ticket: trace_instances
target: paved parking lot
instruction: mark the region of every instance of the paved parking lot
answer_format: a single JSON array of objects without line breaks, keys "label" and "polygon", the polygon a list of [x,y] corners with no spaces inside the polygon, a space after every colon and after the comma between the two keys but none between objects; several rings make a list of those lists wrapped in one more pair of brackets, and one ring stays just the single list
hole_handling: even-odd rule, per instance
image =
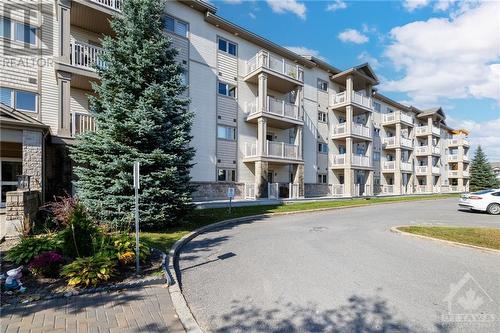
[{"label": "paved parking lot", "polygon": [[429,201],[401,203],[295,215],[279,216],[222,228],[199,236],[186,245],[181,254],[180,265],[184,294],[195,317],[205,331],[224,332],[500,332],[500,255],[389,232],[391,226],[418,224],[500,227],[500,217],[457,211],[457,198]]}]

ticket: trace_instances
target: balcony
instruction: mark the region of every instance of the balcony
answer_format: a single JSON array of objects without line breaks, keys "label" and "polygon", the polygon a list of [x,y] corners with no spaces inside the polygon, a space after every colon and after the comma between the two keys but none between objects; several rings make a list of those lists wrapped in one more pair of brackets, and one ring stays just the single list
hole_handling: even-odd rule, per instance
[{"label": "balcony", "polygon": [[451,178],[458,178],[459,176],[459,171],[457,170],[448,170],[448,177]]},{"label": "balcony", "polygon": [[331,106],[334,108],[338,108],[343,107],[350,103],[361,107],[367,109],[372,110],[372,97],[367,97],[360,93],[354,91],[349,99],[346,91],[334,94],[333,94],[331,98]]},{"label": "balcony", "polygon": [[437,175],[438,174],[442,173],[441,172],[439,167],[433,166],[432,169],[432,173]]},{"label": "balcony", "polygon": [[468,162],[470,161],[469,158],[468,154],[464,154],[463,156],[462,154],[462,161],[464,162]]},{"label": "balcony", "polygon": [[387,172],[394,172],[396,168],[396,162],[394,161],[383,161],[382,166],[382,171]]},{"label": "balcony", "polygon": [[72,137],[76,137],[77,135],[92,131],[95,131],[96,127],[95,120],[93,116],[89,114],[83,113],[75,112],[71,114],[71,125],[70,123]]},{"label": "balcony", "polygon": [[424,136],[431,135],[440,136],[440,128],[435,126],[418,126],[420,127],[416,127],[416,132],[415,130],[416,136]]},{"label": "balcony", "polygon": [[245,144],[244,156],[246,160],[250,159],[253,160],[257,158],[262,157],[281,160],[293,160],[297,161],[301,160],[300,147],[297,145],[289,144],[282,142],[278,142],[266,140],[266,150],[262,156],[258,156],[257,147],[258,143],[257,141],[253,143],[247,142]]},{"label": "balcony", "polygon": [[469,141],[465,138],[451,138],[453,139],[448,139],[448,147],[468,146],[470,145]]},{"label": "balcony", "polygon": [[333,184],[331,185],[330,186],[330,192],[331,196],[336,197],[340,197],[344,196],[344,185],[342,184]]},{"label": "balcony", "polygon": [[333,155],[331,165],[333,167],[345,167],[347,162],[346,159],[346,154],[340,154],[336,155]]},{"label": "balcony", "polygon": [[284,58],[275,56],[264,50],[261,50],[252,58],[246,62],[246,72],[244,81],[254,83],[258,83],[258,74],[264,72],[269,74],[267,82],[269,89],[276,90],[282,92],[289,92],[297,85],[303,85],[303,74],[304,72],[302,67]]},{"label": "balcony", "polygon": [[381,189],[381,193],[384,194],[390,195],[395,193],[395,185],[383,185]]},{"label": "balcony", "polygon": [[105,7],[116,11],[121,12],[123,5],[123,1],[121,0],[91,0],[89,1]]},{"label": "balcony", "polygon": [[414,122],[412,117],[400,111],[390,113],[382,115],[382,125],[388,125],[398,123],[402,123],[413,126]]},{"label": "balcony", "polygon": [[303,125],[303,117],[300,113],[297,105],[282,100],[267,96],[266,108],[263,110],[258,109],[258,98],[256,98],[254,102],[246,103],[245,108],[245,112],[247,116],[246,120],[250,122],[256,123],[258,118],[262,116],[267,117],[269,126],[283,129],[286,128],[297,125]]},{"label": "balcony", "polygon": [[417,156],[428,155],[439,155],[440,153],[440,148],[436,146],[429,146],[425,145],[427,146],[418,146],[415,150],[415,152]]},{"label": "balcony", "polygon": [[356,136],[371,140],[372,139],[371,132],[370,128],[361,124],[355,123],[353,121],[352,126],[352,133],[348,133],[347,124],[348,123],[342,123],[335,125],[332,129],[332,138],[337,138],[351,136]]},{"label": "balcony", "polygon": [[416,174],[419,175],[427,175],[427,173],[428,167],[426,166],[417,166],[416,169]]},{"label": "balcony", "polygon": [[390,137],[387,137],[382,139],[382,145],[383,143],[384,148],[396,148],[396,137],[394,136]]},{"label": "balcony", "polygon": [[462,173],[462,175],[464,178],[468,178],[470,176],[469,171],[464,170]]},{"label": "balcony", "polygon": [[404,172],[412,172],[413,170],[412,168],[412,164],[409,162],[403,162],[402,160],[401,165],[401,171]]},{"label": "balcony", "polygon": [[360,155],[354,154],[352,157],[352,165],[358,167],[365,167],[370,168],[372,165],[369,157],[364,155]]},{"label": "balcony", "polygon": [[72,40],[70,45],[71,47],[70,59],[70,63],[72,66],[91,71],[95,71],[95,66],[104,67],[105,63],[100,58],[104,52],[103,48],[88,44],[80,41]]},{"label": "balcony", "polygon": [[459,160],[459,156],[458,154],[454,154],[452,155],[448,155],[447,158],[448,162],[455,163],[453,162],[458,162]]},{"label": "balcony", "polygon": [[405,148],[412,149],[413,149],[413,140],[402,136],[400,138],[400,145]]}]

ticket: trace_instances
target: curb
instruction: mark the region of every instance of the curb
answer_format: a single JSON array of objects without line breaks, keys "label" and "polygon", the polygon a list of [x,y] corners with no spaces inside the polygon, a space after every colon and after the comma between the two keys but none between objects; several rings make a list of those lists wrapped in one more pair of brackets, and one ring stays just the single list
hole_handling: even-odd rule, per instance
[{"label": "curb", "polygon": [[336,210],[389,204],[418,202],[423,201],[432,200],[432,198],[424,199],[408,201],[401,201],[383,202],[371,204],[361,204],[349,206],[329,207],[300,211],[280,212],[254,215],[224,220],[198,228],[183,237],[174,243],[168,254],[168,267],[165,272],[172,278],[168,282],[170,296],[175,310],[180,321],[187,333],[204,333],[196,320],[189,307],[180,287],[178,278],[180,274],[178,267],[178,258],[180,251],[184,245],[197,236],[205,232],[228,224],[249,221],[261,218],[284,215],[291,215]]},{"label": "curb", "polygon": [[447,244],[455,246],[472,248],[474,249],[492,253],[495,254],[500,255],[500,250],[493,249],[474,245],[452,241],[436,238],[428,236],[411,233],[400,230],[397,228],[403,227],[407,227],[402,225],[400,226],[395,226],[390,228],[390,231],[396,233],[404,235],[412,236],[416,238],[418,238],[447,243]]}]

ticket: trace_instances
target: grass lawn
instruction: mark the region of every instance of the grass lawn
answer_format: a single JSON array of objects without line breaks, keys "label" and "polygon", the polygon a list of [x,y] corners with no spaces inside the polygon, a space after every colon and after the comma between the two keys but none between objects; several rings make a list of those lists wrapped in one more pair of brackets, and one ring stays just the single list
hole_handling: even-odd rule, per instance
[{"label": "grass lawn", "polygon": [[437,227],[415,226],[410,226],[408,227],[400,227],[399,230],[415,234],[451,241],[494,249],[500,250],[500,228],[480,228],[458,227]]},{"label": "grass lawn", "polygon": [[308,210],[366,205],[389,202],[416,201],[421,200],[433,200],[443,198],[448,198],[457,197],[457,194],[446,194],[442,195],[415,196],[405,197],[387,197],[366,199],[364,198],[348,200],[319,201],[315,202],[302,202],[255,206],[237,207],[233,208],[231,214],[229,214],[228,208],[221,208],[199,209],[195,210],[188,219],[188,222],[179,227],[173,228],[164,232],[145,232],[141,233],[142,240],[154,247],[159,249],[168,251],[174,243],[188,233],[200,227],[223,220],[234,218],[260,214],[284,212],[304,211]]}]

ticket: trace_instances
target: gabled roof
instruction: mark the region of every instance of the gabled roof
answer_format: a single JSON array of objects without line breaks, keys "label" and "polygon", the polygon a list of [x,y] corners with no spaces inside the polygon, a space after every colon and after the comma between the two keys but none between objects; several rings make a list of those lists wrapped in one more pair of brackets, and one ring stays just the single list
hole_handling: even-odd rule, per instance
[{"label": "gabled roof", "polygon": [[6,124],[11,127],[27,128],[32,128],[49,129],[49,126],[44,124],[38,120],[15,109],[0,102],[0,124],[3,128]]},{"label": "gabled roof", "polygon": [[378,78],[375,73],[371,67],[368,63],[363,63],[363,64],[352,67],[332,76],[331,79],[334,81],[341,78],[345,77],[349,75],[354,75],[360,77],[374,85],[378,84],[379,82]]},{"label": "gabled roof", "polygon": [[302,57],[303,57],[315,63],[316,63],[317,67],[318,67],[328,72],[333,74],[337,74],[341,72],[341,70],[335,67],[323,60],[312,55],[302,55]]},{"label": "gabled roof", "polygon": [[422,113],[418,116],[425,117],[432,115],[438,115],[445,119],[446,117],[441,107],[435,107],[433,108],[422,110]]}]

